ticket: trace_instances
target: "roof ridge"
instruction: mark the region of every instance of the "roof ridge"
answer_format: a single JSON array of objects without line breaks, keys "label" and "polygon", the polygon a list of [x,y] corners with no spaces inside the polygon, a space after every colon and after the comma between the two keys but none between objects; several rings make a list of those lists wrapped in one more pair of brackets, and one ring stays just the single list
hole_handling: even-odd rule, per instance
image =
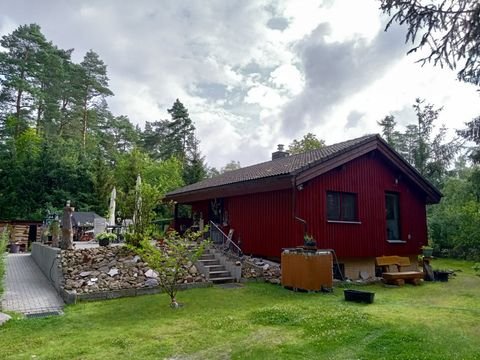
[{"label": "roof ridge", "polygon": [[348,150],[353,146],[358,146],[379,136],[378,134],[369,134],[360,137],[333,144],[320,148],[297,154],[292,155],[277,159],[266,161],[224,173],[172,191],[166,195],[170,195],[209,188],[236,183],[276,176],[292,174],[308,167],[312,165],[326,160]]}]

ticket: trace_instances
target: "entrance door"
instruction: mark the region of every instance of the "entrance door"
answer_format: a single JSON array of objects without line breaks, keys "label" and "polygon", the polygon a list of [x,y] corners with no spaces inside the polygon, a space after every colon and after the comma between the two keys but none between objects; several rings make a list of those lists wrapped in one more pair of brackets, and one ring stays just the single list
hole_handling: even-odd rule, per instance
[{"label": "entrance door", "polygon": [[386,193],[385,197],[386,203],[386,222],[387,240],[401,240],[400,233],[400,222],[399,199],[399,193]]},{"label": "entrance door", "polygon": [[34,242],[36,241],[37,235],[37,225],[29,225],[29,229],[28,238],[29,243]]}]

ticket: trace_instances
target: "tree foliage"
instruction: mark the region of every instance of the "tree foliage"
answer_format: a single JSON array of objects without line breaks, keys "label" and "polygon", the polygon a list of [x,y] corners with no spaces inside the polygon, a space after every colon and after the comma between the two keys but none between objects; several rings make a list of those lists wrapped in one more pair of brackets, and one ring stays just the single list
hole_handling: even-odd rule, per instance
[{"label": "tree foliage", "polygon": [[[392,17],[387,25],[386,30],[395,22],[407,27],[406,41],[415,44],[409,53],[415,52],[420,49],[426,48],[430,51],[418,61],[424,64],[430,61],[435,65],[445,66],[458,71],[458,79],[480,86],[480,2],[473,0],[447,0],[443,1],[401,0],[381,0],[381,9]],[[480,144],[478,135],[480,131],[480,118],[478,117],[466,123],[466,128],[458,131],[459,135],[464,138],[475,142],[477,146],[471,152],[471,159],[475,162],[480,162]]]},{"label": "tree foliage", "polygon": [[470,149],[470,156],[471,160],[475,163],[480,163],[480,116],[472,120],[473,121],[466,122],[466,128],[457,131],[458,135],[465,139],[473,142],[476,144],[476,148]]},{"label": "tree foliage", "polygon": [[441,203],[429,209],[429,230],[430,236],[437,254],[465,259],[480,260],[480,233],[478,230],[480,226],[480,168],[477,167],[470,168],[464,168],[454,176],[448,178],[443,189],[444,197]]},{"label": "tree foliage", "polygon": [[461,150],[461,143],[457,138],[447,142],[445,139],[447,129],[443,125],[439,128],[436,134],[434,134],[435,126],[442,108],[437,108],[432,104],[427,103],[423,100],[417,98],[413,106],[417,119],[417,123],[407,125],[405,131],[401,132],[397,130],[394,116],[390,115],[377,123],[382,129],[382,134],[386,141],[424,176],[437,186],[441,185],[443,180],[447,174],[449,167],[455,159],[455,155]]},{"label": "tree foliage", "polygon": [[312,133],[307,133],[303,138],[299,140],[295,139],[292,142],[289,146],[288,151],[291,154],[296,154],[301,153],[312,150],[321,148],[325,146],[325,141],[321,139],[318,139],[316,135]]},{"label": "tree foliage", "polygon": [[421,63],[431,62],[435,65],[446,66],[452,69],[459,69],[458,76],[461,80],[480,85],[480,2],[473,0],[450,0],[440,1],[404,0],[381,0],[381,9],[391,16],[386,28],[387,29],[395,22],[407,26],[406,41],[415,44],[409,53],[414,52],[423,48],[428,48],[428,54],[419,60]]},{"label": "tree foliage", "polygon": [[[153,207],[155,212],[164,216],[165,212],[158,201],[165,193],[184,184],[187,168],[190,181],[197,181],[206,175],[202,171],[204,164],[195,136],[193,123],[189,117],[187,108],[177,100],[171,108],[172,121],[151,122],[158,125],[160,136],[152,136],[152,126],[148,123],[144,132],[126,116],[112,114],[106,100],[114,94],[109,88],[107,66],[95,51],[89,50],[78,64],[72,60],[73,49],[61,49],[46,39],[37,24],[21,26],[0,40],[0,218],[42,219],[47,209],[60,211],[67,200],[71,200],[77,211],[94,211],[101,215],[107,215],[108,201],[113,186],[118,187],[117,216],[130,219],[133,214],[133,194],[136,178],[140,173],[146,185],[155,189],[160,195],[152,197],[156,203]],[[164,154],[170,148],[172,153]]]}]

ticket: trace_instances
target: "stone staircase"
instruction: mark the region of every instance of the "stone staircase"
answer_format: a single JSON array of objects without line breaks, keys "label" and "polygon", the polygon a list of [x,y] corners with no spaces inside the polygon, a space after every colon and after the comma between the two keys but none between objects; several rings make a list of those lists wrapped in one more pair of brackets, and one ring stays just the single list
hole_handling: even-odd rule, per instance
[{"label": "stone staircase", "polygon": [[212,249],[206,249],[204,253],[197,262],[196,265],[199,271],[205,275],[206,279],[214,283],[222,283],[235,282],[239,280],[232,275],[231,271],[227,269],[227,267],[231,268],[232,265],[227,261],[221,253]]}]

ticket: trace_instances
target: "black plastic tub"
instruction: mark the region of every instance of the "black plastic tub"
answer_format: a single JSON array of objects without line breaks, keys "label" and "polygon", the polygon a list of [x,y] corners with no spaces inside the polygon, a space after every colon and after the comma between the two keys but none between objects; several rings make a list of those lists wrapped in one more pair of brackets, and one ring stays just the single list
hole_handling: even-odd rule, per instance
[{"label": "black plastic tub", "polygon": [[346,301],[350,301],[362,303],[366,303],[370,304],[373,303],[375,293],[371,292],[364,291],[358,290],[344,290],[344,296]]},{"label": "black plastic tub", "polygon": [[434,275],[435,281],[444,282],[448,282],[449,277],[449,273],[445,271],[434,271]]}]

